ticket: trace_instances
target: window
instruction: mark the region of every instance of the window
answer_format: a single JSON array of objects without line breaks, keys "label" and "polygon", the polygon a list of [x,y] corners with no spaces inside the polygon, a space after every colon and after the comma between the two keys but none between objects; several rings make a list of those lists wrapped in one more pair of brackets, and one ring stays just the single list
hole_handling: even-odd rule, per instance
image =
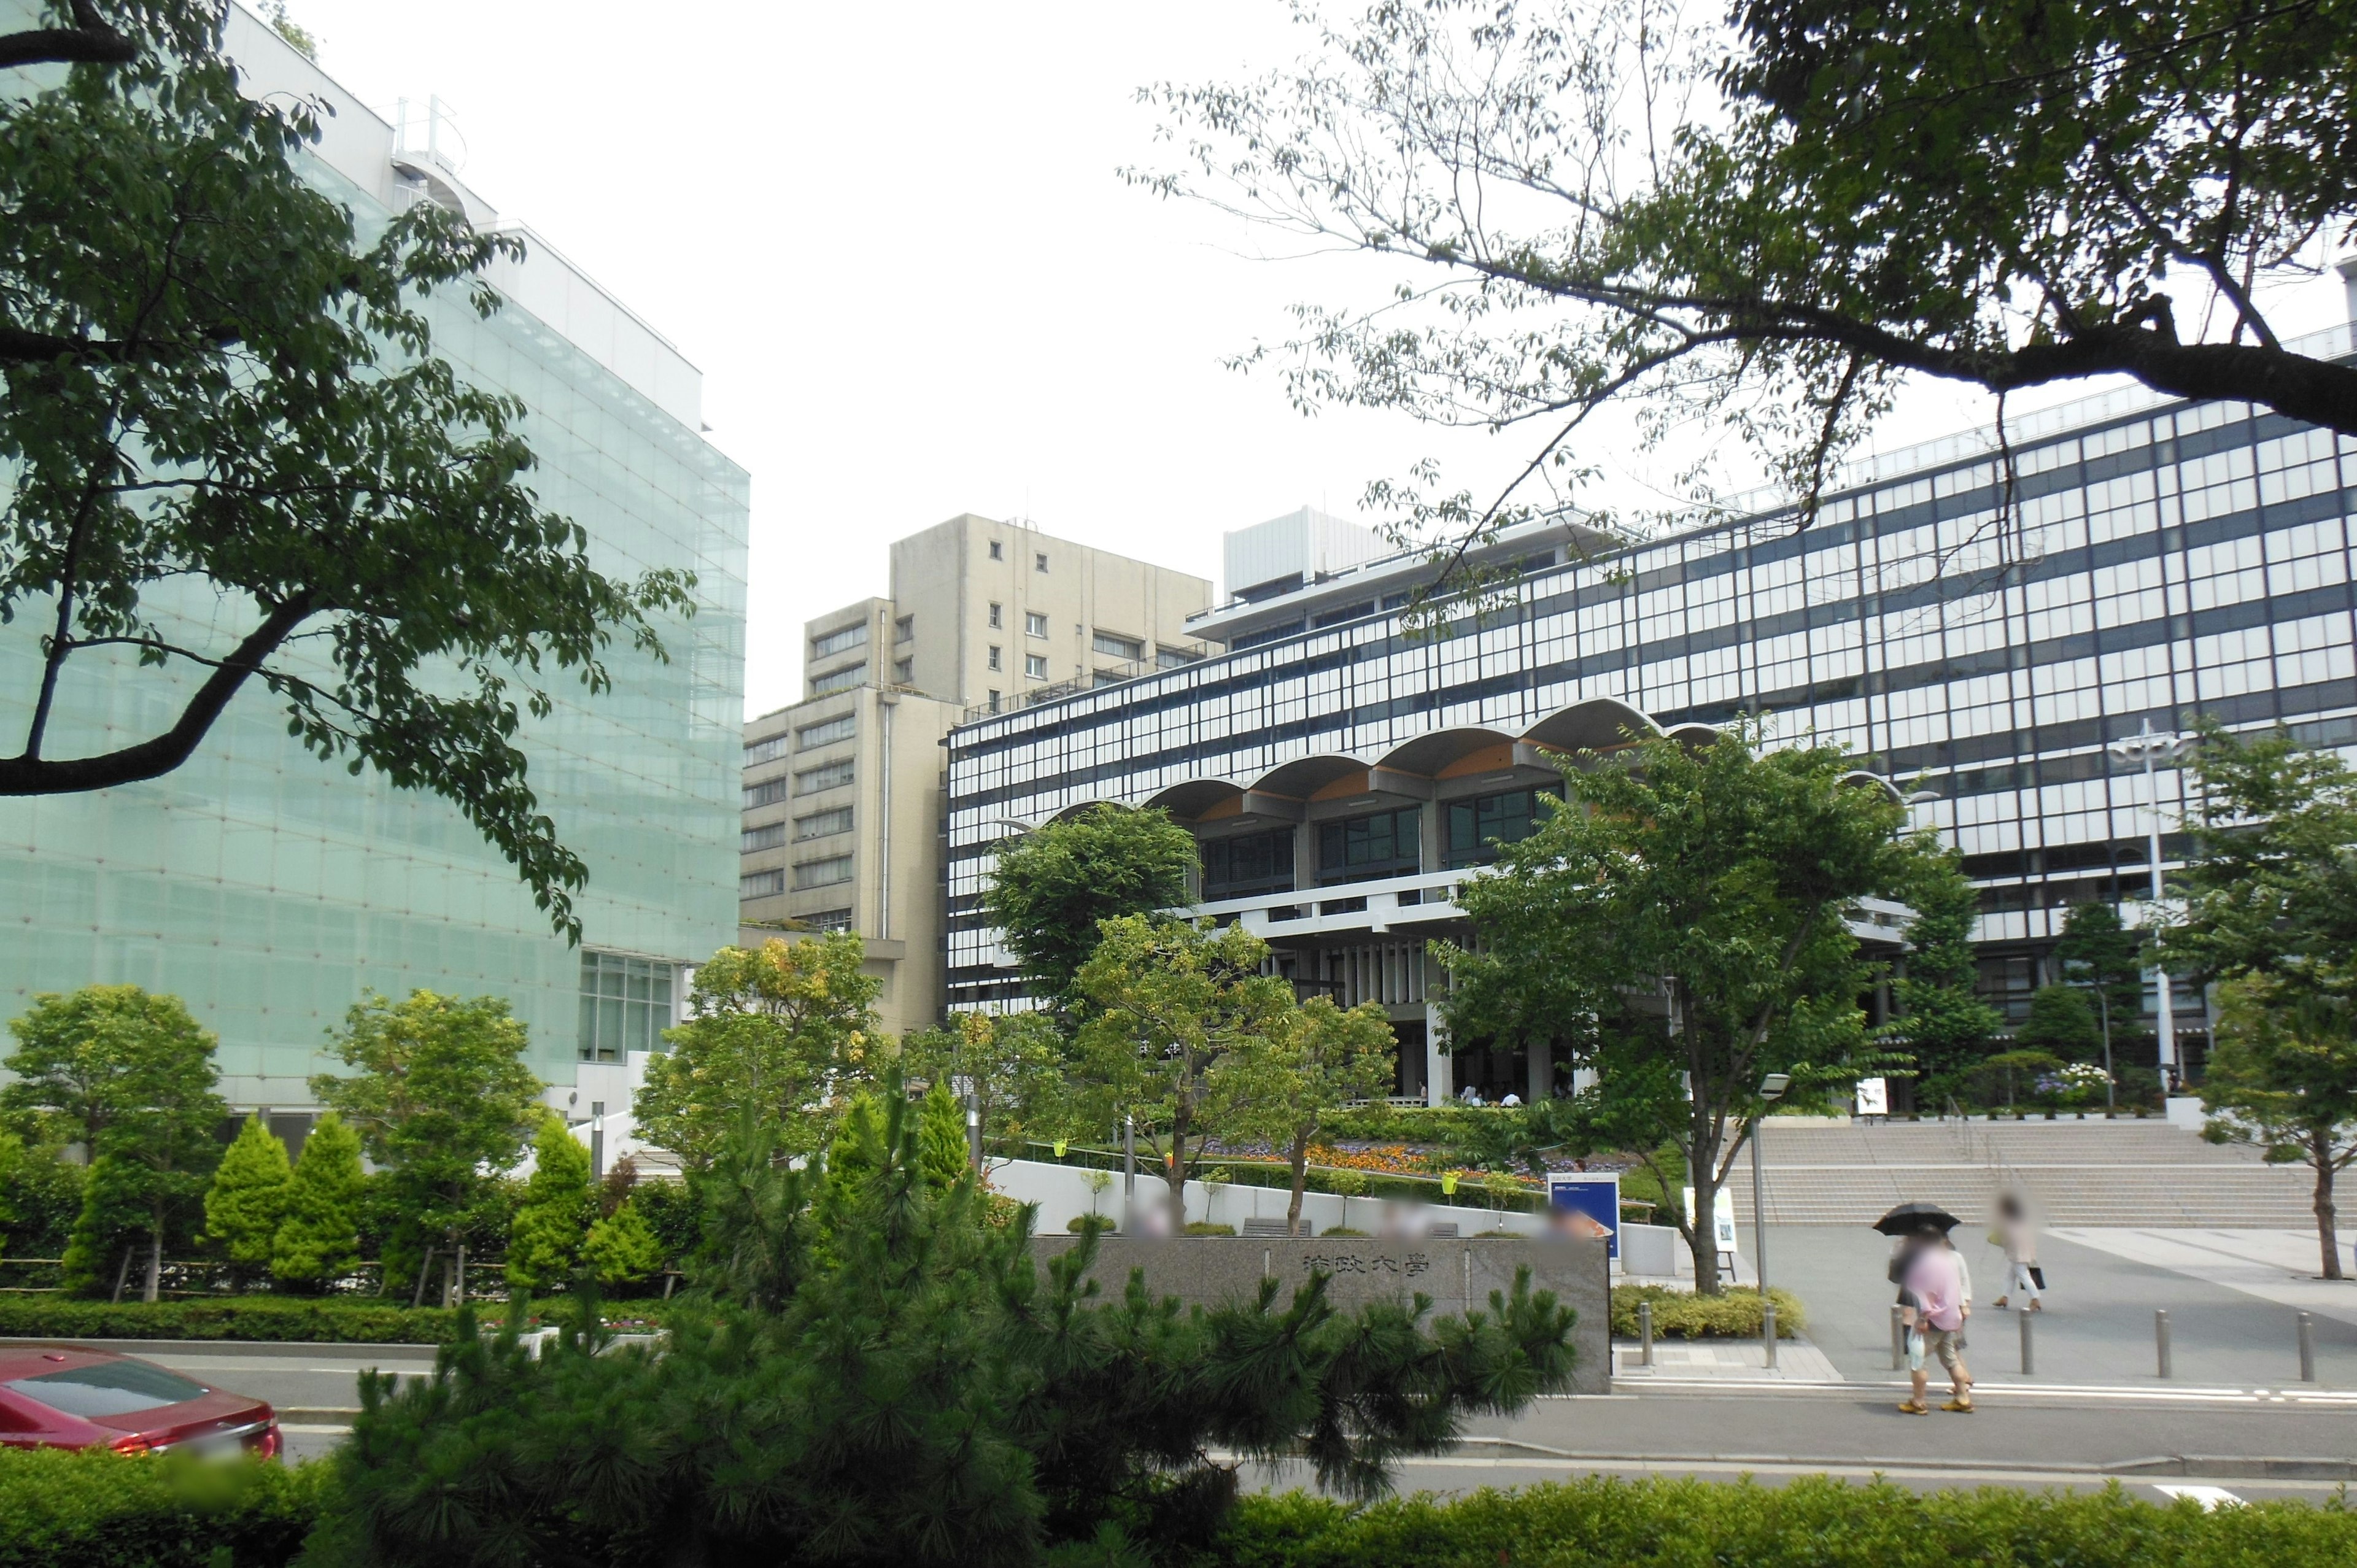
[{"label": "window", "polygon": [[854,714],[846,715],[802,727],[795,732],[796,748],[807,750],[852,738],[856,732],[856,720]]},{"label": "window", "polygon": [[912,683],[913,674],[913,658],[904,658],[896,660],[893,667],[895,682],[902,685]]},{"label": "window", "polygon": [[798,772],[793,777],[793,793],[798,796],[850,784],[854,778],[854,762],[847,757]]},{"label": "window", "polygon": [[210,1392],[201,1385],[162,1368],[138,1361],[117,1361],[49,1371],[18,1379],[4,1385],[13,1391],[67,1415],[87,1419],[118,1416],[193,1401]]},{"label": "window", "polygon": [[1035,571],[1041,574],[1049,572],[1049,557],[1047,553],[1035,553]]},{"label": "window", "polygon": [[1419,870],[1419,809],[1410,808],[1344,821],[1319,823],[1319,870],[1322,886],[1411,875]]},{"label": "window", "polygon": [[1202,658],[1200,654],[1163,645],[1157,646],[1155,661],[1158,668],[1168,669],[1178,668],[1199,661]]},{"label": "window", "polygon": [[798,891],[847,883],[853,879],[853,856],[845,854],[801,863],[794,867],[794,887]]},{"label": "window", "polygon": [[740,837],[740,853],[748,854],[785,843],[787,825],[783,822],[775,822],[742,830]]},{"label": "window", "polygon": [[801,842],[848,832],[852,829],[854,821],[853,808],[844,807],[797,818],[794,822],[794,839]]},{"label": "window", "polygon": [[1135,678],[1130,674],[1113,671],[1100,670],[1094,672],[1092,685],[1099,688],[1120,684]]},{"label": "window", "polygon": [[847,689],[862,684],[866,681],[866,666],[865,661],[814,678],[811,683],[813,696],[816,696]]},{"label": "window", "polygon": [[1003,668],[1002,656],[1002,649],[998,646],[994,645],[987,648],[987,668],[993,671],[998,671]]},{"label": "window", "polygon": [[676,965],[663,961],[625,957],[585,949],[581,959],[578,1055],[580,1060],[619,1061],[630,1051],[660,1051],[665,1048],[661,1031],[672,1026]]},{"label": "window", "polygon": [[868,626],[865,620],[814,638],[812,643],[812,656],[821,660],[865,644],[868,639]]},{"label": "window", "polygon": [[783,894],[784,889],[784,872],[780,869],[770,869],[746,874],[740,876],[740,902]]},{"label": "window", "polygon": [[1092,645],[1096,653],[1133,661],[1141,660],[1144,656],[1144,645],[1142,641],[1098,629],[1093,635]]},{"label": "window", "polygon": [[995,714],[1000,711],[1003,694],[999,689],[989,689],[986,695],[987,711]]},{"label": "window", "polygon": [[782,779],[775,779],[745,787],[743,790],[743,809],[749,810],[774,803],[787,798],[789,791],[789,780]]},{"label": "window", "polygon": [[995,602],[988,605],[987,625],[992,628],[1000,628],[1003,624],[1003,605]]},{"label": "window", "polygon": [[1049,634],[1049,627],[1048,617],[1042,613],[1026,613],[1026,630],[1028,637],[1045,639]]},{"label": "window", "polygon": [[994,561],[1003,560],[1003,546],[1001,542],[994,540],[990,542],[988,547],[989,558]]},{"label": "window", "polygon": [[802,923],[812,930],[819,932],[834,932],[845,931],[851,929],[853,911],[847,908],[817,912],[798,918]]},{"label": "window", "polygon": [[790,737],[783,734],[747,744],[744,748],[744,766],[750,767],[772,761],[784,755],[788,747]]},{"label": "window", "polygon": [[913,639],[913,615],[903,615],[895,619],[895,643],[904,643]]},{"label": "window", "polygon": [[1202,874],[1202,896],[1206,902],[1294,889],[1293,866],[1296,833],[1290,829],[1206,841],[1200,847]]},{"label": "window", "polygon": [[1026,660],[1026,672],[1028,677],[1034,680],[1046,680],[1049,674],[1048,660],[1045,656],[1034,655],[1027,655]]},{"label": "window", "polygon": [[1447,803],[1448,867],[1456,869],[1495,861],[1499,844],[1516,843],[1533,833],[1546,813],[1538,789],[1523,789]]}]

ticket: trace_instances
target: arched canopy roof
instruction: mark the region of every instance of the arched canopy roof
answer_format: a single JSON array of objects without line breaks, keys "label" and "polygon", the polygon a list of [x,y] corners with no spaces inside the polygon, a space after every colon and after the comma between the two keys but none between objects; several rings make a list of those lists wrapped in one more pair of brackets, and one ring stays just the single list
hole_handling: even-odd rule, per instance
[{"label": "arched canopy roof", "polygon": [[1688,722],[1673,726],[1664,732],[1669,738],[1682,745],[1696,748],[1706,747],[1716,743],[1722,732],[1715,726],[1698,722]]},{"label": "arched canopy roof", "polygon": [[1522,738],[1557,751],[1602,750],[1624,746],[1638,738],[1662,734],[1659,725],[1641,711],[1615,698],[1592,698],[1557,710],[1526,730]]},{"label": "arched canopy roof", "polygon": [[1243,787],[1222,779],[1190,779],[1167,788],[1148,799],[1146,805],[1166,809],[1173,818],[1181,821],[1195,821],[1222,804],[1237,800],[1243,792]]},{"label": "arched canopy roof", "polygon": [[1841,780],[1844,784],[1857,787],[1878,789],[1885,793],[1893,803],[1904,803],[1904,796],[1889,779],[1865,769],[1854,769],[1843,775]]},{"label": "arched canopy roof", "polygon": [[1510,746],[1513,737],[1504,732],[1482,727],[1454,727],[1415,737],[1393,748],[1375,764],[1383,768],[1428,778],[1437,777],[1452,764],[1468,756],[1504,745]]},{"label": "arched canopy roof", "polygon": [[1365,772],[1367,763],[1349,757],[1329,755],[1307,757],[1281,765],[1266,773],[1250,787],[1254,790],[1290,800],[1305,800],[1325,788],[1352,775]]}]

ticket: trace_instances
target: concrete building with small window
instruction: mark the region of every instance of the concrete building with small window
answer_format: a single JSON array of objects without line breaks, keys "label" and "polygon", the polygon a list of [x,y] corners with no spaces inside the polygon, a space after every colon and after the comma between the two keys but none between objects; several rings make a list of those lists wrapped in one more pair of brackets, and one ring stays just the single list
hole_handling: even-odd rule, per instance
[{"label": "concrete building with small window", "polygon": [[[2052,950],[2071,905],[2102,899],[2144,917],[2153,807],[2145,776],[2111,749],[2143,727],[2183,732],[2204,714],[2239,731],[2282,725],[2311,743],[2357,750],[2357,636],[2352,636],[2352,529],[2357,515],[2357,443],[2245,405],[2178,403],[2132,390],[2016,420],[2009,468],[1982,431],[1864,462],[1804,529],[1789,510],[1735,502],[1719,518],[1664,537],[1620,541],[1566,518],[1511,532],[1481,553],[1508,578],[1496,611],[1418,635],[1398,610],[1429,566],[1304,516],[1230,538],[1228,597],[1190,624],[1222,655],[1015,712],[974,716],[949,737],[948,982],[952,1008],[1030,1006],[1020,970],[979,908],[997,844],[1017,828],[1103,801],[1165,807],[1199,838],[1201,910],[1262,932],[1300,985],[1386,1006],[1402,1040],[1402,1090],[1437,1096],[1468,1081],[1523,1093],[1552,1083],[1552,1066],[1437,1037],[1427,939],[1464,933],[1453,889],[1537,820],[1552,753],[1616,744],[1631,728],[1698,735],[1745,714],[1767,724],[1770,744],[1837,741],[1956,845],[1980,893],[1983,991],[2017,1020],[2036,985],[2059,978]],[[2197,1074],[2208,1028],[2201,994],[2180,985],[2158,1065]],[[2181,854],[2185,775],[2172,763],[2157,774],[2163,871]],[[2303,346],[2349,355],[2347,328]]]},{"label": "concrete building with small window", "polygon": [[970,712],[1007,711],[1200,659],[1206,648],[1188,631],[1188,620],[1211,606],[1210,582],[1043,534],[1035,528],[965,514],[895,542],[890,549],[890,596],[860,600],[805,623],[804,697],[746,723],[739,893],[743,941],[851,929],[865,940],[884,1027],[896,1034],[932,1025],[943,1010],[942,857],[947,733]]}]

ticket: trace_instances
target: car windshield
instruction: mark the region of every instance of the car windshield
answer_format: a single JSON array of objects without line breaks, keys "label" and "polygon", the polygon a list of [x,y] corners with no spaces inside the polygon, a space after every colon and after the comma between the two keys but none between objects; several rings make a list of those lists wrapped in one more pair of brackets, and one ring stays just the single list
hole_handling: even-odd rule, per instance
[{"label": "car windshield", "polygon": [[57,1370],[10,1381],[6,1388],[67,1414],[86,1418],[111,1416],[147,1410],[196,1399],[210,1391],[205,1387],[159,1367],[126,1359]]}]

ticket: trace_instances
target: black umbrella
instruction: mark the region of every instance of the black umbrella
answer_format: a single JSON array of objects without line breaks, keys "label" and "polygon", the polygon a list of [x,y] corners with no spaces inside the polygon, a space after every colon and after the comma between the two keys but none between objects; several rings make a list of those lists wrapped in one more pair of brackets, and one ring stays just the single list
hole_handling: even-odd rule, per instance
[{"label": "black umbrella", "polygon": [[1933,1226],[1944,1232],[1962,1223],[1959,1219],[1933,1204],[1910,1202],[1896,1207],[1874,1223],[1874,1229],[1888,1236],[1897,1237],[1913,1234],[1926,1225]]}]

